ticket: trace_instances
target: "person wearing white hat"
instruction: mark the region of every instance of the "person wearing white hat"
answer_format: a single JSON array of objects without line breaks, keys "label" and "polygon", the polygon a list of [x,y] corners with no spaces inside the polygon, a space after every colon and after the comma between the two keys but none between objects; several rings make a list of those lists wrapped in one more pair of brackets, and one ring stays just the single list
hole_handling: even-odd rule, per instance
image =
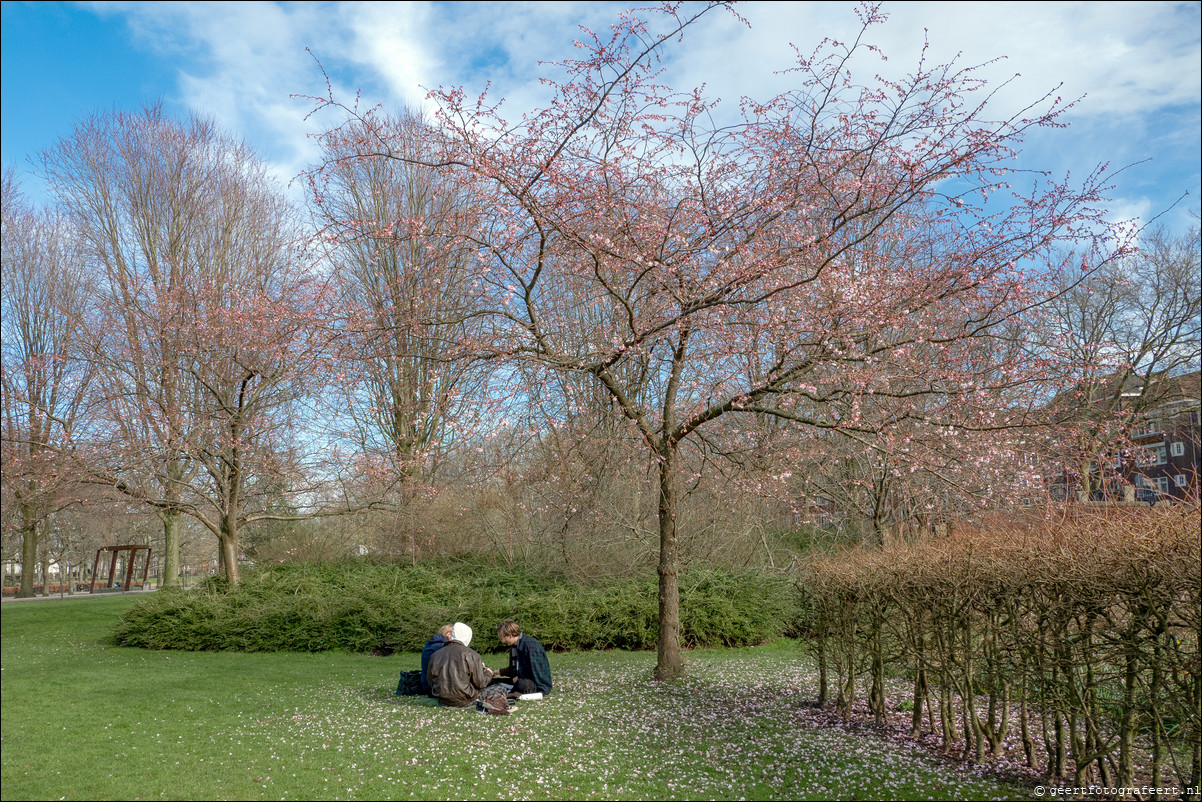
[{"label": "person wearing white hat", "polygon": [[450,642],[433,654],[429,666],[429,679],[432,695],[436,696],[444,706],[465,707],[478,699],[481,690],[487,686],[493,677],[493,672],[485,666],[480,655],[469,647],[472,637],[472,627],[457,621],[451,628]]}]

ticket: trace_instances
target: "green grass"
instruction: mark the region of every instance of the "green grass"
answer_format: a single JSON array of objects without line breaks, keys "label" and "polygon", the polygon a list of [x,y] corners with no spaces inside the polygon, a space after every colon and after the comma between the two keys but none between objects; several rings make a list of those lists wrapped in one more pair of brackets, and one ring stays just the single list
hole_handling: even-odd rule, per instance
[{"label": "green grass", "polygon": [[397,671],[419,665],[416,653],[383,658],[344,653],[312,654],[148,651],[110,646],[109,631],[133,597],[4,604],[2,611],[2,799],[667,799],[745,798],[750,799],[1022,799],[1026,792],[930,759],[890,740],[821,727],[803,703],[813,697],[814,677],[799,649],[789,640],[754,648],[689,652],[689,679],[674,684],[650,681],[655,655],[644,652],[588,652],[551,655],[557,692],[540,703],[524,703],[509,717],[433,707],[428,700],[393,696]]}]

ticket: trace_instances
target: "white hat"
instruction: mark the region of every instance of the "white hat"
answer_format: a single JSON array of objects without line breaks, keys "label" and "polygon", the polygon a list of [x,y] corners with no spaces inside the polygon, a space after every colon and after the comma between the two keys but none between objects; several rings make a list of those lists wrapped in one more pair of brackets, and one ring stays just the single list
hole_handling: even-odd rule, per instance
[{"label": "white hat", "polygon": [[461,622],[457,622],[452,626],[451,639],[460,642],[466,646],[470,645],[473,633],[472,629],[467,625]]}]

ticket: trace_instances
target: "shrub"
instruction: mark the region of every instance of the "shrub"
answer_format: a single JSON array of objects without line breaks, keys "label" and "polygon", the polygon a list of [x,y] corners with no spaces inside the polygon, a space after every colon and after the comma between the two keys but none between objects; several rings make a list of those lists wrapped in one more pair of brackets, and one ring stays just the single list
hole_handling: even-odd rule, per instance
[{"label": "shrub", "polygon": [[970,527],[966,522],[944,537],[817,555],[802,562],[798,585],[806,590],[804,633],[819,661],[819,703],[824,703],[828,670],[836,676],[836,709],[850,717],[862,680],[869,709],[880,723],[886,718],[885,677],[912,676],[912,730],[921,733],[925,720],[949,751],[979,760],[1003,756],[1016,712],[1027,766],[1058,778],[1073,770],[1073,785],[1131,786],[1143,752],[1157,778],[1178,771],[1176,782],[1185,787],[1202,775],[1202,721],[1199,634],[1202,629],[1202,511],[1197,507],[1083,507],[998,515]]},{"label": "shrub", "polygon": [[[251,570],[237,587],[216,582],[194,591],[156,593],[141,600],[122,617],[114,633],[118,644],[156,649],[314,652],[330,650],[383,654],[418,651],[441,625],[460,619],[476,629],[472,646],[481,652],[500,651],[495,628],[502,619],[513,618],[551,650],[615,649],[649,649],[655,646],[658,624],[657,589],[654,581],[628,579],[592,586],[524,569],[480,561],[444,561],[411,565],[357,559],[331,563],[287,563]],[[708,570],[682,576],[682,645],[689,646],[750,646],[793,633],[800,612],[796,592],[786,580],[754,572],[738,573]]]}]

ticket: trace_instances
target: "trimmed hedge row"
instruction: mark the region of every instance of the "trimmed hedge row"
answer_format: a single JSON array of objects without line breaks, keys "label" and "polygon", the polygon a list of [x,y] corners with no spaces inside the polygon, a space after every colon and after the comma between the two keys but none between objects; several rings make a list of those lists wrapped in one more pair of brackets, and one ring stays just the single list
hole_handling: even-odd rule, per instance
[{"label": "trimmed hedge row", "polygon": [[[957,527],[949,536],[813,556],[802,562],[799,580],[811,607],[804,633],[818,658],[820,707],[827,703],[828,684],[837,712],[851,718],[861,697],[879,725],[900,699],[886,698],[887,676],[912,677],[910,733],[918,737],[928,730],[950,751],[980,763],[1000,758],[1009,767],[1017,759],[1057,783],[1082,788],[1197,787],[1202,779],[1202,540],[1202,513],[1198,507],[1082,507],[1010,513]],[[1021,757],[1010,751],[1021,743]]]},{"label": "trimmed hedge row", "polygon": [[[596,586],[580,585],[564,578],[479,562],[443,562],[414,565],[353,560],[323,564],[287,563],[250,571],[236,588],[216,581],[199,590],[159,592],[142,600],[121,618],[114,633],[118,645],[156,649],[313,652],[331,650],[381,654],[418,650],[441,625],[461,620],[475,628],[474,649],[484,652],[500,650],[495,628],[502,619],[513,618],[551,650],[615,649],[654,649],[658,626],[657,591],[655,580],[619,580]],[[789,580],[753,572],[741,573],[705,570],[683,575],[681,583],[682,644],[686,646],[746,646],[793,634],[799,615],[797,591]]]}]

